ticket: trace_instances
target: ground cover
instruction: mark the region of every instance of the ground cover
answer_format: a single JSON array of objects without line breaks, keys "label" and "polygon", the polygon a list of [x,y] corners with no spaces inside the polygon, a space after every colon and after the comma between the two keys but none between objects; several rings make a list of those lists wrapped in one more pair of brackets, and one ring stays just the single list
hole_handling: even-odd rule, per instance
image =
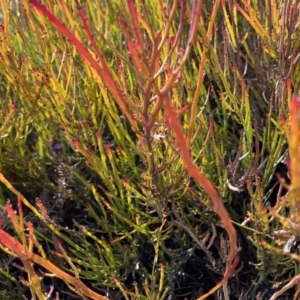
[{"label": "ground cover", "polygon": [[1,218],[0,241],[0,299],[265,299],[299,299],[299,190],[300,186],[299,115],[300,4],[296,0],[184,1],[125,0],[119,1],[90,0],[84,1],[1,1],[0,28],[0,189]]}]

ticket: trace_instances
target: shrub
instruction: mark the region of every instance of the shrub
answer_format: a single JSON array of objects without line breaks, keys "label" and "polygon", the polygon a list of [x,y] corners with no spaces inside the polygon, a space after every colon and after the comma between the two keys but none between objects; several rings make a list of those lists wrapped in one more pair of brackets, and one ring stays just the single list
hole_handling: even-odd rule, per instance
[{"label": "shrub", "polygon": [[[38,299],[74,299],[77,295],[83,299],[205,299],[213,295],[217,299],[276,299],[298,282],[297,254],[292,251],[297,237],[298,224],[299,102],[299,54],[299,4],[295,1],[178,1],[129,0],[125,1],[21,1],[8,3],[2,0],[2,19],[0,52],[1,92],[2,96],[0,121],[1,181],[2,226],[0,237],[2,282],[17,288],[18,297]],[[288,174],[277,174],[278,166],[283,165],[283,158],[287,159]],[[12,297],[12,289],[2,292],[4,297]],[[279,180],[274,182],[275,172]]]}]

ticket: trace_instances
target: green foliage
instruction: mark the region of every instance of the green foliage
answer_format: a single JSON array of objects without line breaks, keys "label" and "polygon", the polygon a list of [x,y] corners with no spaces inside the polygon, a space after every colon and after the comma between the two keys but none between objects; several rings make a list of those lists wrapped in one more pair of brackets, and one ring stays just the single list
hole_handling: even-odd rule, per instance
[{"label": "green foliage", "polygon": [[[291,213],[297,219],[297,195],[280,196],[281,188],[294,188],[295,174],[290,187],[281,179],[278,198],[273,209],[268,208],[270,188],[276,167],[287,153],[287,145],[296,140],[295,135],[289,139],[289,127],[282,120],[288,117],[288,106],[298,100],[291,95],[299,93],[299,6],[296,1],[202,1],[156,1],[152,0],[92,1],[28,1],[10,2],[1,0],[0,65],[0,137],[1,205],[10,215],[10,222],[3,213],[2,223],[13,225],[1,229],[1,248],[3,255],[18,256],[28,276],[22,283],[29,286],[33,299],[45,299],[43,281],[31,263],[42,264],[46,271],[65,281],[71,290],[82,298],[105,299],[104,294],[127,299],[165,299],[170,295],[177,297],[174,279],[197,248],[202,250],[210,267],[214,269],[216,262],[209,247],[222,248],[222,242],[229,240],[228,251],[219,268],[224,276],[212,290],[196,291],[193,299],[204,299],[222,286],[225,297],[229,297],[226,283],[238,264],[236,233],[225,207],[247,245],[255,245],[256,265],[262,281],[271,275],[279,286],[285,281],[292,285],[299,271],[293,266],[298,257],[282,250],[291,236],[297,236],[297,229],[293,229],[285,209],[290,202],[293,209]],[[0,277],[2,281],[14,280],[2,265]],[[19,214],[13,216],[11,206],[4,206],[8,198]],[[141,255],[147,255],[151,263],[141,263]],[[294,150],[291,165],[299,164]],[[219,232],[223,226],[229,235],[224,238]],[[141,251],[150,244],[151,254]],[[247,195],[242,204],[240,195]],[[178,249],[187,250],[180,256]],[[30,235],[23,234],[26,227]],[[130,285],[125,282],[132,277]]]}]

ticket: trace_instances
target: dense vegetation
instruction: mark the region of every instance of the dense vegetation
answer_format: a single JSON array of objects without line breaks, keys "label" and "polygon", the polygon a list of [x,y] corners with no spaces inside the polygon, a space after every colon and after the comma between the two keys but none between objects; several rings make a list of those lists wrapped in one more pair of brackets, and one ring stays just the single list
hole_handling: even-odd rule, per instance
[{"label": "dense vegetation", "polygon": [[300,274],[298,249],[300,213],[300,123],[299,119],[300,95],[300,5],[298,0],[207,0],[77,0],[21,0],[17,1],[1,0],[0,29],[0,196],[1,208],[0,251],[0,299],[203,299],[298,299]]}]

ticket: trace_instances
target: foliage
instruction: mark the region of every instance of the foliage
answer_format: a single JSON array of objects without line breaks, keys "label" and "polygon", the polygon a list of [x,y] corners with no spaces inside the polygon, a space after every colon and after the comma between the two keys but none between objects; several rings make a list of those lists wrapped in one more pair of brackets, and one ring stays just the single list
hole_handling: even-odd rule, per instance
[{"label": "foliage", "polygon": [[[299,93],[300,6],[297,1],[254,0],[226,1],[182,1],[125,0],[119,1],[11,1],[1,0],[0,89],[2,94],[0,124],[2,229],[0,229],[1,265],[1,281],[15,283],[21,295],[35,299],[49,299],[66,296],[64,289],[84,299],[122,298],[127,299],[205,299],[214,294],[217,299],[247,299],[264,299],[258,288],[249,294],[254,281],[258,286],[271,278],[276,282],[274,288],[286,284],[270,298],[274,300],[298,282],[298,255],[293,253],[291,243],[298,240],[299,142],[299,97],[293,95]],[[202,275],[209,270],[215,272],[210,286],[198,274],[186,290],[180,289],[181,273],[194,274],[187,267],[191,260],[201,269]],[[233,287],[242,263],[248,268],[255,267],[248,290]],[[286,156],[290,178],[277,175],[279,184],[273,181],[276,168]],[[5,267],[9,256],[11,265],[21,273],[20,284]]]}]

